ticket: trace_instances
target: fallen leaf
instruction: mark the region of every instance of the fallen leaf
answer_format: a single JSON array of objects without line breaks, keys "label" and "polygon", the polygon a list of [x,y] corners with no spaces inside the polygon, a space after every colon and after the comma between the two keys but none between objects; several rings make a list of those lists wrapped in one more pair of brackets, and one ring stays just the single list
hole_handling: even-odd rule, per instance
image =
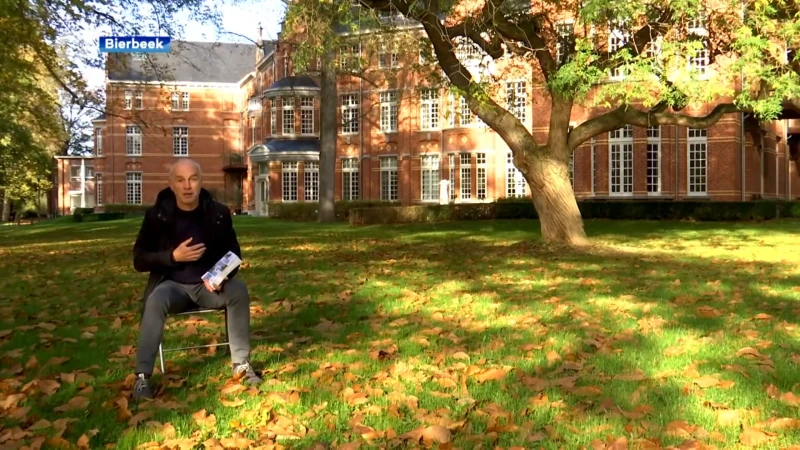
[{"label": "fallen leaf", "polygon": [[152,415],[152,412],[148,411],[144,411],[138,413],[129,419],[128,424],[129,425],[133,427],[136,427],[139,423],[148,418]]},{"label": "fallen leaf", "polygon": [[743,424],[741,429],[742,429],[739,440],[742,445],[751,446],[757,446],[765,443],[770,442],[776,438],[777,434],[764,431],[760,429],[748,426]]},{"label": "fallen leaf", "polygon": [[469,355],[462,351],[460,351],[453,353],[451,356],[452,358],[462,360],[469,360]]},{"label": "fallen leaf", "polygon": [[86,409],[89,403],[89,399],[82,397],[78,396],[71,399],[67,404],[54,408],[54,411],[61,412],[65,412],[75,410],[81,410]]},{"label": "fallen leaf", "polygon": [[28,431],[36,431],[46,429],[52,427],[52,423],[45,419],[41,419],[35,423],[28,428]]},{"label": "fallen leaf", "polygon": [[38,384],[39,390],[43,393],[49,396],[53,395],[58,389],[61,385],[57,381],[53,380],[40,380]]},{"label": "fallen leaf", "polygon": [[570,392],[574,395],[581,396],[595,396],[602,395],[603,392],[601,388],[593,386],[583,386],[574,389]]},{"label": "fallen leaf", "polygon": [[720,380],[714,376],[709,375],[696,378],[693,382],[702,388],[706,388],[716,386],[720,384]]},{"label": "fallen leaf", "polygon": [[206,426],[213,427],[216,423],[216,418],[214,414],[208,415],[206,409],[203,409],[191,415],[200,427]]},{"label": "fallen leaf", "polygon": [[223,405],[227,407],[238,407],[244,405],[245,401],[246,400],[240,399],[232,400],[221,399],[220,402]]},{"label": "fallen leaf", "polygon": [[508,371],[501,369],[490,369],[484,372],[483,372],[476,376],[476,378],[479,383],[483,383],[487,381],[496,381],[501,380],[506,377]]},{"label": "fallen leaf", "polygon": [[450,442],[451,436],[451,432],[447,428],[437,425],[433,425],[435,426],[430,426],[422,430],[422,437],[424,440],[442,444]]},{"label": "fallen leaf", "polygon": [[84,434],[78,439],[77,444],[78,448],[84,448],[88,449],[89,448],[89,444],[90,438],[85,434]]}]

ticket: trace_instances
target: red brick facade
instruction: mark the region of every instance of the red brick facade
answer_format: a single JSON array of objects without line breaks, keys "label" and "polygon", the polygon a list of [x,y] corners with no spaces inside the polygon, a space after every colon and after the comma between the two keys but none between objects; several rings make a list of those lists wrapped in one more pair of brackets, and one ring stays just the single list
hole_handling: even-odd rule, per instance
[{"label": "red brick facade", "polygon": [[[256,214],[266,213],[266,201],[316,201],[318,197],[319,91],[315,80],[294,74],[289,47],[279,41],[261,56],[252,45],[253,65],[235,84],[177,80],[168,86],[110,81],[106,87],[108,113],[96,123],[95,157],[90,160],[96,177],[84,186],[93,193],[95,206],[124,203],[153,203],[157,192],[166,186],[169,166],[178,158],[187,156],[202,164],[206,186],[233,207]],[[406,64],[418,57],[416,53],[396,56],[399,74],[393,87],[384,79],[375,86],[344,75],[339,80],[337,104],[338,133],[335,190],[335,199],[394,200],[401,204],[438,203],[440,180],[450,180],[452,202],[474,202],[530,194],[518,171],[509,162],[509,148],[497,134],[464,109],[443,90],[426,102],[417,90],[425,81]],[[572,161],[574,190],[579,199],[638,199],[642,198],[735,200],[763,198],[795,199],[800,196],[800,179],[796,163],[789,164],[788,130],[793,131],[793,123],[775,122],[763,126],[763,137],[744,132],[742,114],[730,114],[702,133],[679,126],[664,126],[653,130],[637,127],[598,136],[575,150]],[[546,142],[549,123],[549,102],[531,78],[516,86],[518,95],[524,93],[524,122],[538,142]],[[76,192],[68,177],[59,175],[57,193],[59,213],[70,212],[70,192]],[[574,127],[601,111],[575,107],[571,118]],[[81,160],[59,159],[59,174],[68,172],[67,166]],[[371,54],[370,68],[380,69],[380,55]],[[714,105],[688,110],[689,114],[706,114]],[[356,119],[345,125],[342,114]]]}]

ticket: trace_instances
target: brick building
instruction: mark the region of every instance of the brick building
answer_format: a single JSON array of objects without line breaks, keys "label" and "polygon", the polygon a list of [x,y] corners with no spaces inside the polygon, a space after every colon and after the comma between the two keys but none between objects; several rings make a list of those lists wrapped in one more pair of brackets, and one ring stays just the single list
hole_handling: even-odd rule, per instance
[{"label": "brick building", "polygon": [[[108,59],[107,114],[96,121],[95,156],[87,160],[63,159],[60,165],[92,165],[94,179],[82,189],[95,189],[95,206],[117,203],[152,203],[158,190],[167,184],[167,169],[177,157],[188,156],[200,162],[206,175],[206,185],[231,206],[256,215],[267,215],[269,202],[318,201],[319,191],[319,86],[317,78],[294,72],[293,48],[279,36],[277,41],[260,41],[258,45],[195,43],[179,44],[170,55],[150,54],[146,56],[170,64],[172,81],[158,83],[163,76],[145,72],[146,62],[121,53]],[[337,120],[338,125],[335,190],[336,200],[386,200],[404,204],[439,203],[441,180],[448,180],[451,202],[477,202],[531,195],[525,181],[511,161],[510,152],[501,138],[471,113],[463,100],[442,89],[427,89],[426,77],[411,66],[426,59],[415,49],[405,52],[388,48],[367,48],[356,41],[340,53],[340,58],[362,57],[372,82],[345,75],[338,76]],[[800,120],[787,120],[757,125],[744,114],[730,114],[708,129],[695,130],[680,126],[626,127],[596,137],[575,150],[569,167],[574,191],[578,199],[711,199],[715,200],[796,199],[800,194],[795,133],[800,132]],[[501,81],[498,99],[530,129],[538,142],[546,141],[550,104],[532,78],[516,77]],[[575,106],[571,124],[576,126],[600,111]],[[482,56],[465,44],[457,54],[468,67]],[[385,19],[413,32],[416,24],[401,17],[386,15]],[[76,192],[59,184],[59,208],[66,211],[81,198],[62,204],[62,192]],[[716,105],[702,105],[686,112],[696,115],[705,114]],[[701,57],[693,62],[703,73],[713,73]],[[119,68],[126,57],[132,68]],[[380,73],[392,70],[392,81]],[[609,40],[618,39],[612,29]]]}]

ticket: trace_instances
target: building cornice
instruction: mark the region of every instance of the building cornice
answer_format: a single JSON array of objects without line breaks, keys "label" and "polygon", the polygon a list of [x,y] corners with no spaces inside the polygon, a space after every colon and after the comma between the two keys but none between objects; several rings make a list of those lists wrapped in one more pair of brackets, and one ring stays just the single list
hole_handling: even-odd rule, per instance
[{"label": "building cornice", "polygon": [[201,82],[179,81],[145,81],[123,80],[108,80],[108,83],[112,85],[123,86],[151,86],[174,87],[191,87],[210,88],[233,89],[240,89],[238,82],[232,83]]}]

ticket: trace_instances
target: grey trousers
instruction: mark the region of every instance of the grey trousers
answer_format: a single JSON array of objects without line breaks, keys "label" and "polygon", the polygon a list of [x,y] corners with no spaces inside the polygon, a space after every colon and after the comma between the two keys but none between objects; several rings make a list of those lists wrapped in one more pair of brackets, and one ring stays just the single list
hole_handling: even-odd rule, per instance
[{"label": "grey trousers", "polygon": [[153,369],[163,335],[165,323],[168,315],[183,312],[191,307],[212,308],[217,309],[228,308],[228,328],[232,362],[237,364],[249,359],[250,349],[250,320],[249,293],[245,284],[240,280],[234,278],[224,283],[221,290],[215,293],[208,291],[202,283],[186,285],[169,280],[163,282],[154,289],[146,301],[140,328],[140,333],[135,373],[152,374]]}]

